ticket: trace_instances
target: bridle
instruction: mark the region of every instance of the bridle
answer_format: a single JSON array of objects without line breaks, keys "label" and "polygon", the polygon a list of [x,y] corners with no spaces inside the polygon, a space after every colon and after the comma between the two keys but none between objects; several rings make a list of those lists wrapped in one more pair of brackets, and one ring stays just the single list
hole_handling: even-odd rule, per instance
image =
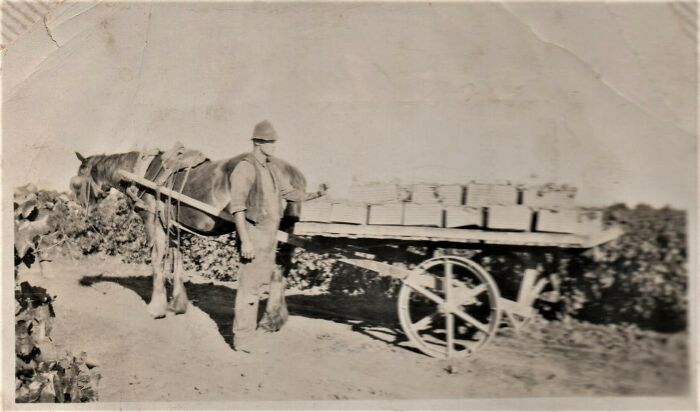
[{"label": "bridle", "polygon": [[81,176],[82,180],[81,187],[82,199],[85,205],[87,218],[89,218],[90,208],[90,199],[93,194],[96,198],[104,196],[104,191],[97,184],[89,175]]}]

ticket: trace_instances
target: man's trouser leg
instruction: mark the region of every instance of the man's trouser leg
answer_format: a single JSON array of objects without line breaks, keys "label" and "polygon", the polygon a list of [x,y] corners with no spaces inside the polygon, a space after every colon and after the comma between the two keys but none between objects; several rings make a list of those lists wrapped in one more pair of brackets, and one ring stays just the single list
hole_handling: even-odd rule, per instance
[{"label": "man's trouser leg", "polygon": [[276,235],[278,225],[273,224],[259,225],[254,225],[247,223],[248,235],[254,248],[255,258],[241,263],[238,274],[238,287],[235,302],[235,310],[233,327],[234,339],[234,346],[245,347],[254,335],[257,325],[257,317],[260,294],[264,285],[269,284],[275,265],[275,251],[277,242]]}]

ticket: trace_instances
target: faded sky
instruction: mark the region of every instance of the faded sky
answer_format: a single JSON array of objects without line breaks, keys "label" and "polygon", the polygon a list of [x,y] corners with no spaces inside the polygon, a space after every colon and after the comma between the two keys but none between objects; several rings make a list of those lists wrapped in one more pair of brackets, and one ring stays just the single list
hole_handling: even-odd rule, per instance
[{"label": "faded sky", "polygon": [[696,78],[693,6],[637,3],[573,3],[353,4],[349,3],[291,4],[84,4],[62,5],[7,50],[3,65],[3,157],[5,184],[33,183],[65,191],[79,164],[72,153],[110,153],[145,147],[169,148],[176,140],[201,150],[214,159],[229,157],[251,148],[248,139],[256,122],[268,118],[282,137],[278,155],[301,167],[313,186],[327,180],[338,198],[354,178],[362,182],[379,181],[465,183],[471,180],[556,181],[576,184],[583,204],[606,204],[617,201],[688,207],[695,198],[696,127]]}]

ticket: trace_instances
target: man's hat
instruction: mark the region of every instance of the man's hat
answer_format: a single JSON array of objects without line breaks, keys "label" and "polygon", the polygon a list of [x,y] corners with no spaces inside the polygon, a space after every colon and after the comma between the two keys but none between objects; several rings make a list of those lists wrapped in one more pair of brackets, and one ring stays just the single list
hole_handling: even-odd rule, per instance
[{"label": "man's hat", "polygon": [[256,139],[268,141],[275,141],[279,138],[276,132],[270,122],[266,120],[258,123],[255,127],[253,133],[252,139]]}]

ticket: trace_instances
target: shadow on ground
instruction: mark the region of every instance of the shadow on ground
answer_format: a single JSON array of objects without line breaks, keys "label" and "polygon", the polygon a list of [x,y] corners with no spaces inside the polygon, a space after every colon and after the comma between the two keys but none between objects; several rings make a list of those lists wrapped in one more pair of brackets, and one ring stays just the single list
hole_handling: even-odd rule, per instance
[{"label": "shadow on ground", "polygon": [[[377,340],[413,351],[410,347],[403,345],[407,340],[401,331],[396,312],[396,300],[384,297],[350,296],[336,293],[317,295],[295,295],[287,296],[288,311],[292,315],[328,320],[353,326],[352,330]],[[216,324],[220,334],[227,344],[231,345],[236,290],[226,286],[209,283],[196,283],[186,282],[185,286],[190,302],[206,313]],[[147,304],[150,300],[152,289],[152,276],[141,276],[121,277],[97,275],[81,277],[80,285],[88,287],[101,282],[111,282],[133,291]],[[261,300],[259,318],[263,316],[266,300]],[[165,282],[169,297],[172,293],[172,286]]]}]

